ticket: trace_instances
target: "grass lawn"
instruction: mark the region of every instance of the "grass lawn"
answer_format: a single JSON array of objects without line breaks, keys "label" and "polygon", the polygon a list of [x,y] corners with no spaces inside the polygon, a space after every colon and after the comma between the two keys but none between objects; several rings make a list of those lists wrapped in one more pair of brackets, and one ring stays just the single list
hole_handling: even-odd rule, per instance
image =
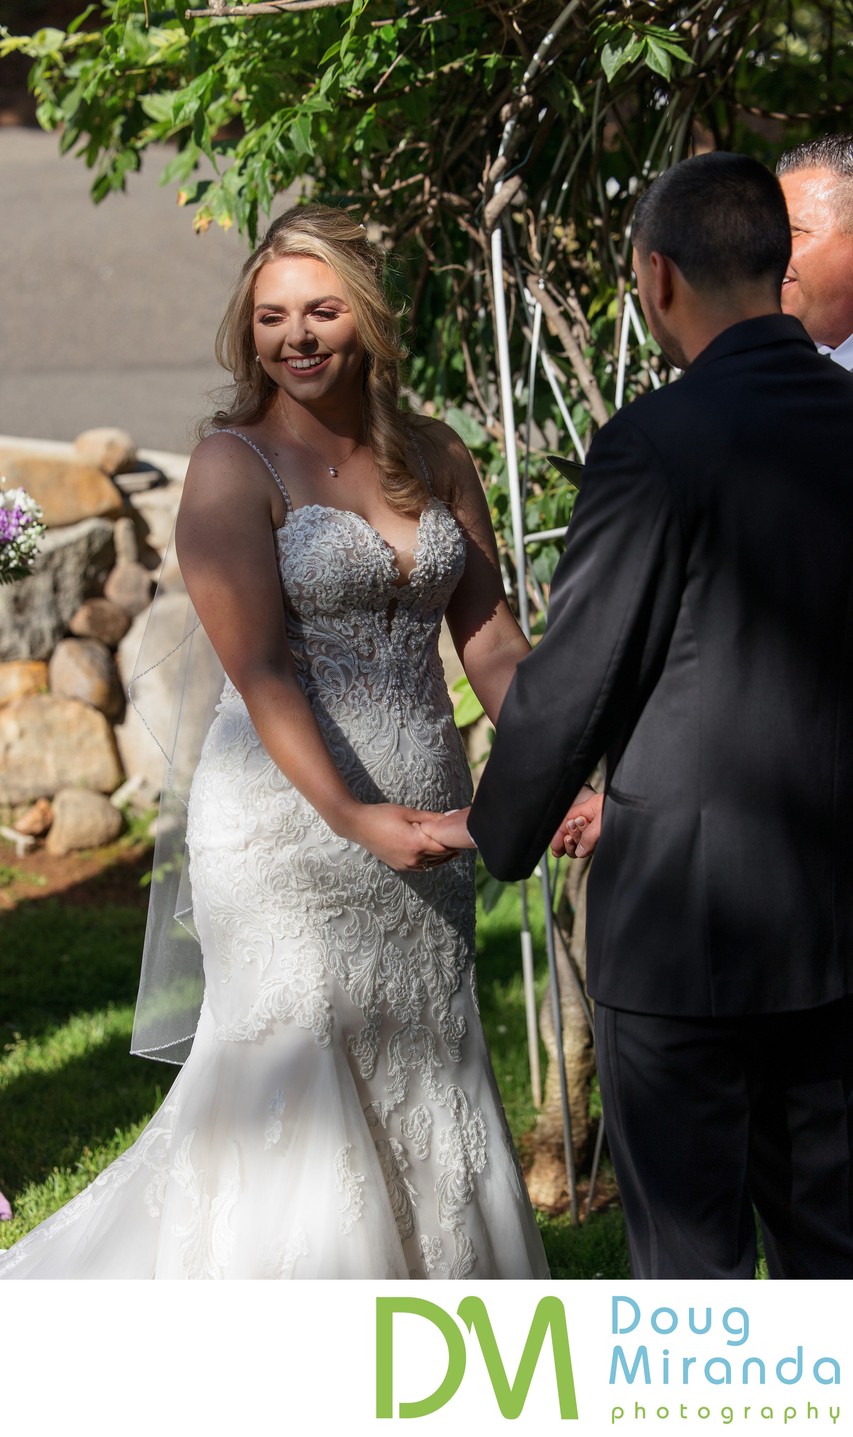
[{"label": "grass lawn", "polygon": [[[10,849],[0,848],[0,891],[6,900],[0,911],[0,1187],[13,1203],[15,1221],[0,1226],[0,1247],[6,1247],[83,1188],[136,1137],[164,1098],[177,1071],[169,1065],[130,1057],[128,1051],[145,919],[146,893],[137,883],[150,864],[149,854],[115,846],[105,867],[60,892],[52,892],[28,859],[14,861]],[[524,1002],[520,971],[517,889],[507,889],[492,913],[479,915],[478,964],[481,1009],[512,1131],[521,1149],[536,1119],[529,1092]],[[540,1217],[543,1237],[554,1277],[625,1278],[629,1275],[620,1212],[608,1210],[576,1230],[565,1217]],[[536,950],[544,953],[541,915],[530,886]],[[545,983],[544,958],[538,976],[540,997]]]}]

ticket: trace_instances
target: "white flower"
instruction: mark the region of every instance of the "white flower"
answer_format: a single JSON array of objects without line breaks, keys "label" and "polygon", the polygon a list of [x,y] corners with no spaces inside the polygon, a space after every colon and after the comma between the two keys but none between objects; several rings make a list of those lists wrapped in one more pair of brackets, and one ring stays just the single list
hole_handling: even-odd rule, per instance
[{"label": "white flower", "polygon": [[7,489],[5,476],[0,478],[0,583],[13,582],[32,573],[40,539],[45,530],[41,508],[23,488]]}]

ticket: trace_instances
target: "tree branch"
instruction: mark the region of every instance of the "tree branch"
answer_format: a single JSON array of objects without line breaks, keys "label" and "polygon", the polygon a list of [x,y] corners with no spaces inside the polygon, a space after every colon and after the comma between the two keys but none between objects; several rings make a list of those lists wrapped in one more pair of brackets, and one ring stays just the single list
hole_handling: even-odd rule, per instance
[{"label": "tree branch", "polygon": [[260,2],[240,5],[229,5],[223,0],[211,0],[211,7],[200,9],[190,9],[184,12],[186,18],[217,17],[249,17],[262,14],[297,13],[322,8],[330,8],[348,3],[350,0],[260,0]]},{"label": "tree branch", "polygon": [[589,366],[565,316],[554,299],[545,287],[540,287],[536,276],[527,274],[525,278],[528,288],[540,305],[549,327],[560,341],[576,375],[579,383],[589,403],[591,413],[599,426],[607,423],[609,416],[603,398]]}]

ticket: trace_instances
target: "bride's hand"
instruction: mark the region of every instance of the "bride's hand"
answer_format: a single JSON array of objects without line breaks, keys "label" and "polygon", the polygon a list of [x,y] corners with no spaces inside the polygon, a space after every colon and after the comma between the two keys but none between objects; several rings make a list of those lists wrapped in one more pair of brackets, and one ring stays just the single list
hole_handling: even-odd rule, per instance
[{"label": "bride's hand", "polygon": [[395,871],[418,871],[438,866],[456,856],[458,850],[430,837],[422,825],[428,821],[434,821],[441,817],[428,811],[416,810],[390,803],[361,804],[353,833],[348,835]]},{"label": "bride's hand", "polygon": [[467,821],[471,806],[438,816],[434,815],[425,815],[422,821],[423,830],[430,838],[455,851],[477,847],[468,832]]}]

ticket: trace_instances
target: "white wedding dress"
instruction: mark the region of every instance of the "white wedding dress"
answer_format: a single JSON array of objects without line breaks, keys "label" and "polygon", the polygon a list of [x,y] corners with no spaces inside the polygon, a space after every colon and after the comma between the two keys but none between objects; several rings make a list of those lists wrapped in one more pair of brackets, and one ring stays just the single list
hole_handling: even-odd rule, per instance
[{"label": "white wedding dress", "polygon": [[[357,845],[337,837],[269,759],[236,690],[227,682],[193,781],[187,833],[195,919],[204,954],[205,998],[192,1051],[165,1101],[135,1144],[78,1196],[0,1257],[2,1278],[471,1278],[546,1278],[546,1260],[494,1079],[475,1000],[473,856],[468,853],[432,870],[399,875]],[[402,583],[395,552],[361,516],[317,505],[294,509],[288,504],[287,522],[275,533],[290,636],[299,676],[334,759],[355,794],[366,802],[385,800],[441,811],[467,803],[471,784],[438,653],[439,624],[465,561],[465,541],[449,510],[435,498],[422,511],[412,573]]]}]

